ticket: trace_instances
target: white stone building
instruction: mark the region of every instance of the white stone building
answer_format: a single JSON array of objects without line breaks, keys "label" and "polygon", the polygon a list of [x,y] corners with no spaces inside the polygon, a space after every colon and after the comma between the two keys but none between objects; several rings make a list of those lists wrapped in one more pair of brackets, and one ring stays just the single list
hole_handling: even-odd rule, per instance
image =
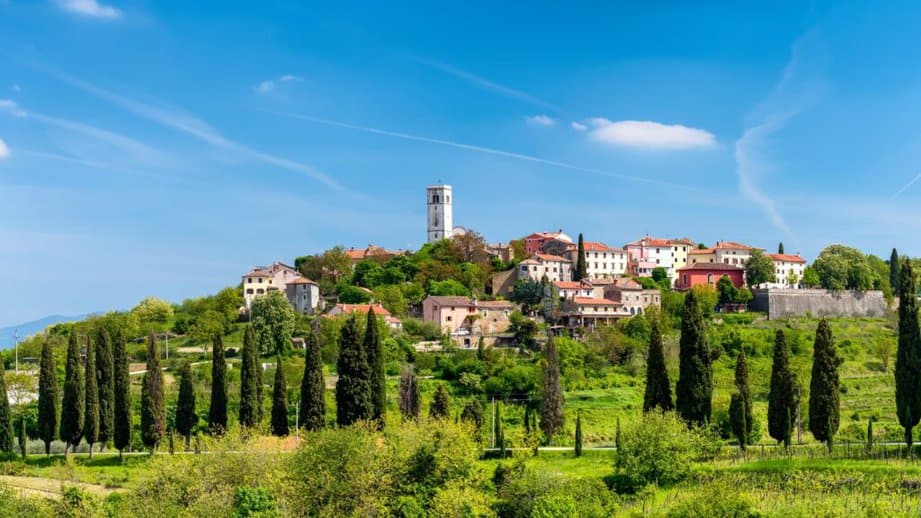
[{"label": "white stone building", "polygon": [[[583,245],[585,252],[586,268],[587,276],[591,279],[598,279],[619,277],[626,274],[628,263],[627,251],[622,248],[609,247],[603,243],[585,241]],[[567,248],[563,256],[571,261],[574,268],[578,258],[578,248],[577,244],[571,244]]]},{"label": "white stone building", "polygon": [[766,284],[768,288],[799,288],[801,282],[803,278],[806,262],[799,254],[768,254],[774,264],[775,270],[775,282]]},{"label": "white stone building", "polygon": [[528,279],[540,282],[546,276],[550,282],[564,281],[568,281],[572,279],[571,269],[572,265],[571,261],[563,257],[544,254],[537,254],[518,264],[518,279]]},{"label": "white stone building", "polygon": [[427,209],[428,219],[427,242],[433,242],[451,238],[453,234],[452,187],[449,185],[432,185],[427,187]]}]

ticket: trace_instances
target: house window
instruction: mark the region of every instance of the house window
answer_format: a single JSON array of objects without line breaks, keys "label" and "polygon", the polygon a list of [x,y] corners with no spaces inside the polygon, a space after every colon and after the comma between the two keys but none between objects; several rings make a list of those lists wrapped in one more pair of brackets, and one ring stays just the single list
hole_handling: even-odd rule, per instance
[{"label": "house window", "polygon": [[452,321],[452,316],[448,315],[445,320],[449,322]]},{"label": "house window", "polygon": [[254,292],[255,291],[251,288],[248,288],[246,291],[247,294],[253,294]]},{"label": "house window", "polygon": [[711,274],[707,274],[707,283],[708,285],[713,283],[713,275]]},{"label": "house window", "polygon": [[257,294],[264,294],[264,290],[261,288],[260,288],[256,290]]},{"label": "house window", "polygon": [[252,283],[252,278],[247,278],[247,283]]},{"label": "house window", "polygon": [[260,277],[257,282],[260,283],[264,282],[263,281],[262,277],[261,279]]}]

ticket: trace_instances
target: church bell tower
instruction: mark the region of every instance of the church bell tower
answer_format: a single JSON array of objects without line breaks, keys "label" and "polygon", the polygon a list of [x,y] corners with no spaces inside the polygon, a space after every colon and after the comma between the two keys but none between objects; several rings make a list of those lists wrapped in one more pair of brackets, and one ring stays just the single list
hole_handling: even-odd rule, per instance
[{"label": "church bell tower", "polygon": [[432,242],[453,237],[452,198],[452,187],[449,185],[433,185],[427,187],[427,206],[428,222],[427,241]]}]

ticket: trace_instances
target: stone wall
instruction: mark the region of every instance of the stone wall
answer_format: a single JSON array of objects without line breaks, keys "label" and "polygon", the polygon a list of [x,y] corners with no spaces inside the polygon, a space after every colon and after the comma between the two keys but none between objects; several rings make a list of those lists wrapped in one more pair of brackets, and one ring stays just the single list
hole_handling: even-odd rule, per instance
[{"label": "stone wall", "polygon": [[784,318],[794,316],[803,316],[808,314],[818,317],[824,316],[843,317],[882,317],[888,308],[881,291],[835,291],[820,289],[785,289],[771,288],[753,290],[754,297],[750,305],[751,309],[767,313],[769,319]]}]

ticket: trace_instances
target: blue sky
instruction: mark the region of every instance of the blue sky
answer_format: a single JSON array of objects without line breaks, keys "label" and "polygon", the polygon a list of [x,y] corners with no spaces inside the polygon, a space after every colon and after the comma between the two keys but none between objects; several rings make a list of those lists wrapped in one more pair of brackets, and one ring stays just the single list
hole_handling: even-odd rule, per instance
[{"label": "blue sky", "polygon": [[478,230],[492,241],[505,241],[538,230],[562,228],[615,246],[649,233],[712,242],[724,238],[773,249],[778,241],[812,259],[825,245],[839,241],[885,256],[894,245],[906,254],[921,255],[921,183],[911,184],[921,170],[921,40],[915,36],[921,5],[910,2],[771,2],[637,3],[603,6],[533,2],[527,8],[489,3],[307,3],[295,1],[0,0],[0,266],[3,272],[0,326],[43,316],[129,307],[148,294],[176,301],[234,284],[248,267],[321,250],[334,245],[415,248],[425,239],[424,185],[440,180],[455,186],[455,223]]}]

